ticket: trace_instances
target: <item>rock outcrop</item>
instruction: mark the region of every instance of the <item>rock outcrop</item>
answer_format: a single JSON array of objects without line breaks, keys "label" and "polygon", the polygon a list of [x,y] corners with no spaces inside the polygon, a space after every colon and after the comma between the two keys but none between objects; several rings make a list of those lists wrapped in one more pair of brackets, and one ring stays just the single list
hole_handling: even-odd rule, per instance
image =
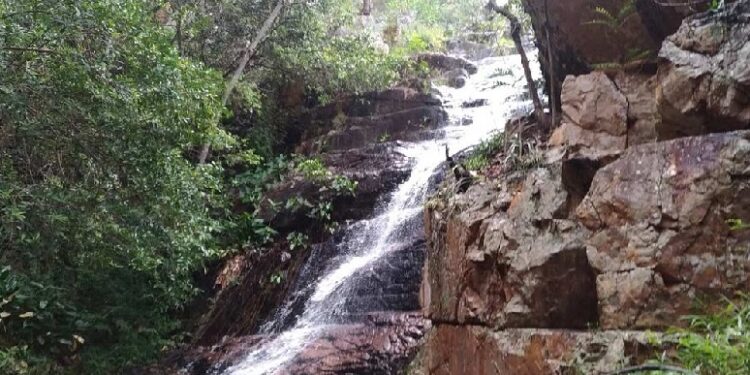
[{"label": "rock outcrop", "polygon": [[417,140],[432,136],[436,129],[443,125],[447,117],[441,106],[441,101],[432,95],[422,93],[414,89],[401,87],[379,92],[343,98],[325,106],[310,110],[299,118],[297,126],[302,134],[300,143],[295,152],[302,154],[313,154],[354,149],[388,141],[407,140]]},{"label": "rock outcrop", "polygon": [[486,185],[475,185],[445,205],[440,202],[429,203],[425,216],[427,237],[431,251],[424,273],[423,300],[425,315],[434,321],[455,324],[476,324],[498,328],[521,327],[555,328],[570,327],[583,328],[596,320],[596,300],[594,274],[586,258],[583,232],[574,221],[567,219],[568,196],[562,185],[559,166],[535,170],[518,186],[508,185],[498,188]]},{"label": "rock outcrop", "polygon": [[719,11],[702,14],[686,21],[677,32],[666,40],[659,54],[660,60],[658,78],[657,103],[665,122],[657,129],[660,139],[670,139],[678,137],[750,128],[750,3],[741,1],[730,5]]},{"label": "rock outcrop", "polygon": [[439,74],[441,80],[445,81],[450,87],[459,88],[464,87],[469,76],[477,73],[478,69],[475,64],[461,57],[447,55],[440,53],[424,53],[416,56],[416,61],[427,65],[430,69]]},{"label": "rock outcrop", "polygon": [[[689,14],[694,8],[685,6],[685,2],[677,0],[668,0],[657,2],[649,0],[626,1],[614,0],[605,0],[593,2],[589,0],[552,1],[548,0],[523,0],[525,10],[529,13],[536,38],[540,61],[545,78],[550,78],[550,72],[554,72],[556,93],[559,98],[564,78],[569,75],[579,75],[589,73],[595,64],[627,63],[629,53],[634,49],[643,52],[656,52],[664,38],[676,31],[682,18]],[[602,19],[602,15],[597,13],[596,7],[601,7],[617,18],[618,25],[607,26],[607,22],[591,22]]]},{"label": "rock outcrop", "polygon": [[446,72],[458,69],[464,69],[470,74],[476,74],[478,70],[477,66],[473,63],[463,58],[439,53],[424,53],[416,56],[416,61],[426,63],[431,68],[442,72]]},{"label": "rock outcrop", "polygon": [[[431,323],[415,313],[390,313],[388,314],[371,314],[358,323],[344,324],[334,327],[309,343],[296,358],[286,365],[278,374],[283,375],[311,375],[326,374],[335,375],[358,374],[394,374],[405,367],[424,342],[423,338]],[[187,351],[178,351],[168,355],[160,365],[141,370],[140,374],[176,374],[201,375],[219,373],[233,366],[237,369],[241,369],[241,362],[245,355],[254,348],[272,340],[274,336],[260,336],[256,335],[228,339],[217,345],[209,347],[197,347]]]},{"label": "rock outcrop", "polygon": [[643,332],[583,332],[537,329],[513,329],[498,331],[477,326],[469,327],[459,327],[441,324],[430,332],[420,365],[420,370],[414,373],[441,375],[470,374],[489,374],[532,375],[551,374],[574,375],[578,374],[599,375],[612,373],[622,367],[623,363],[630,361],[637,363],[650,359],[653,354],[669,347],[655,342],[668,340]]},{"label": "rock outcrop", "polygon": [[665,327],[679,323],[679,317],[690,313],[694,299],[701,297],[707,302],[722,294],[729,296],[750,287],[750,264],[741,235],[730,231],[728,220],[747,217],[750,210],[750,132],[718,134],[639,146],[628,150],[621,158],[598,172],[587,196],[578,208],[577,214],[582,223],[593,232],[587,241],[590,263],[596,270],[601,324],[603,328],[644,328]]},{"label": "rock outcrop", "polygon": [[576,77],[568,76],[563,84],[562,95],[562,105],[563,117],[562,124],[550,138],[550,144],[554,146],[563,146],[567,148],[569,158],[576,159],[583,159],[605,163],[618,156],[627,147],[628,133],[628,99],[603,72],[595,72],[590,74]]},{"label": "rock outcrop", "polygon": [[[678,32],[664,43],[658,63],[631,69],[566,77],[562,90],[563,124],[551,135],[544,165],[525,171],[486,176],[463,192],[452,191],[449,184],[425,206],[428,253],[422,287],[423,310],[434,326],[414,367],[419,374],[605,374],[654,358],[657,352],[670,357],[676,343],[663,334],[667,328],[685,324],[684,315],[713,313],[740,292],[750,291],[750,259],[747,255],[750,231],[731,229],[732,220],[750,218],[750,132],[748,128],[750,61],[749,31],[750,1],[740,1],[720,10],[688,18]],[[555,18],[578,9],[567,2],[548,2]],[[660,35],[657,29],[647,34]]]}]

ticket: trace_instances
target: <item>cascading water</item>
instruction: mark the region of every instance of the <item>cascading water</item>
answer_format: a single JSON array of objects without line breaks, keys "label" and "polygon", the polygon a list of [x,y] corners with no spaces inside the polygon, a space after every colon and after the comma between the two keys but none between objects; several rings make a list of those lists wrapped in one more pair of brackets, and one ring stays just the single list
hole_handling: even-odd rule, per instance
[{"label": "cascading water", "polygon": [[[275,334],[275,338],[254,349],[239,363],[225,370],[225,375],[270,375],[280,370],[309,344],[341,321],[341,317],[356,290],[359,275],[366,271],[387,254],[413,238],[423,236],[420,228],[414,228],[422,214],[424,200],[429,193],[430,178],[444,159],[446,145],[450,150],[458,151],[477,144],[495,131],[500,131],[513,112],[530,108],[530,103],[524,99],[525,87],[519,56],[493,57],[478,62],[479,72],[471,77],[464,88],[436,87],[451,121],[436,138],[417,143],[402,143],[400,151],[414,161],[410,177],[397,188],[377,211],[373,218],[352,224],[337,249],[340,253],[330,261],[322,275],[305,287],[309,289],[303,311],[292,326],[279,332],[273,332],[283,326],[274,321],[270,322],[262,329],[263,333]],[[485,99],[486,105],[468,108],[463,104]],[[276,316],[287,314],[292,310],[288,309]]]}]

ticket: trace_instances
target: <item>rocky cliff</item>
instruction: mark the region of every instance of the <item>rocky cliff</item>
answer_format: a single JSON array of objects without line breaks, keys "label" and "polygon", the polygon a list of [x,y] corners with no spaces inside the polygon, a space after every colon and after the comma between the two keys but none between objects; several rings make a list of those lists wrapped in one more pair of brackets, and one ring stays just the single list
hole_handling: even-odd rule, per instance
[{"label": "rocky cliff", "polygon": [[[716,302],[750,289],[749,231],[730,231],[730,219],[750,219],[750,101],[750,1],[740,1],[720,10],[689,17],[662,45],[655,68],[632,70],[624,69],[566,77],[561,86],[563,121],[546,143],[543,166],[480,178],[464,192],[456,192],[450,180],[425,208],[425,226],[428,250],[422,285],[422,312],[434,324],[419,358],[411,367],[415,374],[605,374],[670,352],[670,336],[662,332],[668,327],[684,324],[683,315],[710,312],[722,305]],[[587,41],[561,31],[551,44],[563,49]],[[549,13],[559,17],[579,9],[568,2],[549,2]],[[660,36],[666,30],[646,27],[638,38]],[[604,53],[609,49],[585,45],[574,49]],[[544,1],[526,1],[535,13]],[[563,29],[567,25],[550,20],[551,27]],[[572,64],[557,71],[569,73]]]}]

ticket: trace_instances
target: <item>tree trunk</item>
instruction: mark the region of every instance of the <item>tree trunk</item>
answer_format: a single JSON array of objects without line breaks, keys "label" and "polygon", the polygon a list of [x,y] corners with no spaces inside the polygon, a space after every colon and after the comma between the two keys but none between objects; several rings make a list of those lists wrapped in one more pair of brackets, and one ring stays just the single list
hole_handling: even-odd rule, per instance
[{"label": "tree trunk", "polygon": [[545,10],[545,23],[544,28],[547,47],[547,58],[549,69],[549,97],[550,101],[549,105],[551,117],[550,123],[552,127],[557,127],[557,99],[555,83],[556,81],[554,58],[552,51],[549,21],[548,0],[545,0],[544,4]]},{"label": "tree trunk", "polygon": [[516,49],[520,56],[530,96],[534,106],[534,113],[539,123],[547,127],[545,113],[534,81],[531,72],[528,59],[523,46],[521,37],[522,27],[520,22],[516,16],[509,10],[507,6],[500,7],[495,0],[490,0],[487,6],[487,8],[500,14],[506,18],[510,22],[511,30],[511,36],[514,42]]},{"label": "tree trunk", "polygon": [[373,3],[372,0],[363,0],[361,12],[362,17],[363,16],[370,16],[372,12],[373,7]]},{"label": "tree trunk", "polygon": [[[285,4],[286,0],[279,0],[252,41],[251,43],[246,43],[246,47],[237,68],[233,73],[231,78],[225,89],[222,99],[223,106],[226,106],[233,91],[242,75],[249,64],[251,59],[256,52],[259,45],[268,35],[273,25],[280,14],[282,9]],[[206,142],[203,146],[199,156],[199,164],[204,164],[208,157],[210,150],[210,143]]]}]

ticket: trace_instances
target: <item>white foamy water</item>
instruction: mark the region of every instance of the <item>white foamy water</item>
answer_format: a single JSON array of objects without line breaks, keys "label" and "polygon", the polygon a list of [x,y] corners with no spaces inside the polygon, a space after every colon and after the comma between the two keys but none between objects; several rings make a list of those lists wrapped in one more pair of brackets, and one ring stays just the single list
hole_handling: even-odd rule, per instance
[{"label": "white foamy water", "polygon": [[[399,151],[414,160],[410,177],[393,191],[382,207],[374,217],[350,227],[352,232],[348,234],[343,251],[336,262],[314,281],[314,288],[294,326],[280,333],[273,339],[252,350],[242,361],[226,370],[225,375],[270,375],[279,370],[331,326],[336,309],[345,303],[341,290],[347,288],[355,276],[370,268],[378,260],[399,244],[401,240],[398,230],[403,228],[407,221],[422,213],[422,207],[428,193],[429,181],[436,169],[445,159],[446,144],[453,153],[477,144],[503,128],[512,111],[522,108],[530,108],[530,103],[518,98],[526,91],[519,56],[489,58],[478,62],[479,71],[469,79],[464,88],[437,87],[450,120],[439,138],[416,143],[404,143]],[[461,104],[478,99],[487,99],[487,105],[474,108],[463,108]]]}]

